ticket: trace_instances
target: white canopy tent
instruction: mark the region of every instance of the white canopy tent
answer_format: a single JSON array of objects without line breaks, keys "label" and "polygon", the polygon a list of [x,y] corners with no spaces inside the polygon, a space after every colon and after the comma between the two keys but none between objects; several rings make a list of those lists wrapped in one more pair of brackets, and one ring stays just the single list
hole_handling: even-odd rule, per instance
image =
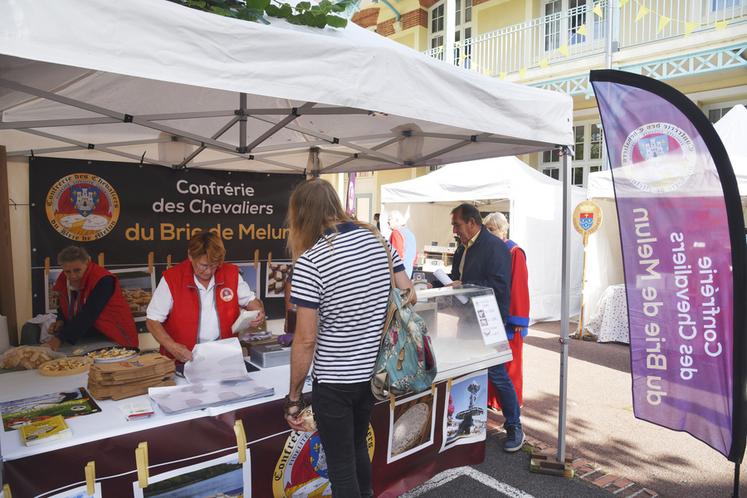
[{"label": "white canopy tent", "polygon": [[[587,193],[587,197],[598,203],[603,211],[603,224],[598,232],[590,237],[587,252],[587,283],[584,294],[585,312],[586,319],[594,311],[601,295],[609,285],[624,283],[618,222],[614,199],[614,188],[610,169],[590,174]],[[743,212],[747,209],[747,142],[744,134],[747,129],[747,108],[743,105],[737,105],[719,120],[714,126],[725,147],[734,170],[742,202]]]},{"label": "white canopy tent", "polygon": [[[442,244],[453,239],[449,222],[451,209],[462,202],[475,202],[481,211],[501,211],[510,213],[510,237],[524,249],[527,254],[532,321],[559,320],[561,315],[561,273],[562,225],[563,215],[561,207],[562,184],[512,156],[448,165],[427,175],[411,180],[385,185],[381,187],[382,220],[386,221],[387,212],[395,209],[409,214],[408,226],[414,233],[419,244],[419,251],[433,240]],[[570,308],[571,315],[578,313],[580,301],[581,265],[583,250],[580,237],[573,236],[571,250],[571,275]],[[573,187],[571,204],[575,205],[586,197],[583,190]]]},{"label": "white canopy tent", "polygon": [[0,0],[5,22],[0,25],[0,143],[10,146],[9,155],[47,154],[84,157],[78,151],[91,149],[140,161],[173,166],[158,155],[158,142],[176,140],[193,145],[181,166],[297,173],[306,170],[310,149],[318,152],[321,173],[407,167],[530,152],[570,143],[572,102],[567,96],[485,77],[435,60],[350,23],[346,29],[301,27],[275,20],[269,26],[196,11],[167,1],[139,0],[112,3],[105,0],[15,1]]},{"label": "white canopy tent", "polygon": [[[284,173],[362,171],[442,164],[540,151],[572,144],[572,100],[566,95],[501,81],[438,61],[349,23],[345,29],[301,27],[273,19],[270,25],[242,21],[193,10],[164,0],[129,0],[121,3],[104,0],[0,0],[0,41],[0,142],[13,160],[34,154],[87,159],[123,159],[171,167],[212,168]],[[560,426],[564,428],[567,345],[561,345],[561,407]],[[175,142],[186,145],[175,157],[159,144]],[[564,437],[559,438],[558,459],[564,460]],[[564,312],[562,329],[567,336],[568,312]],[[563,223],[567,235],[571,216]],[[565,277],[570,259],[563,260]]]}]

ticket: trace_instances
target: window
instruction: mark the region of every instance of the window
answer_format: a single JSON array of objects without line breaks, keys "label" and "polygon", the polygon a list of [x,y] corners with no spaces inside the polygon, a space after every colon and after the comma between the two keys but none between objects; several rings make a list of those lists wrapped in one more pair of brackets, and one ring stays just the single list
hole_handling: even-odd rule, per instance
[{"label": "window", "polygon": [[744,102],[740,101],[732,101],[730,102],[723,102],[706,106],[703,109],[704,113],[708,116],[709,121],[714,124],[717,122],[735,106],[741,104],[747,105],[747,101]]},{"label": "window", "polygon": [[711,6],[711,11],[715,12],[727,9],[733,9],[737,8],[742,4],[742,0],[711,0],[710,4]]},{"label": "window", "polygon": [[[552,52],[565,45],[570,47],[590,42],[601,42],[606,36],[606,20],[608,3],[603,0],[543,0],[543,31],[544,51]],[[596,5],[601,7],[604,13],[602,17],[592,14],[592,10]],[[585,29],[585,34],[577,32],[583,25]],[[721,0],[725,1],[747,1],[747,0]]]},{"label": "window", "polygon": [[[455,36],[454,60],[456,64],[468,67],[471,53],[471,32],[472,10],[472,0],[455,0],[455,23],[456,27]],[[432,49],[445,46],[445,23],[447,22],[445,14],[445,0],[442,0],[432,6],[429,12],[429,32],[430,48]]]},{"label": "window", "polygon": [[430,48],[437,48],[444,45],[444,37],[445,3],[443,2],[432,7],[430,11]]},{"label": "window", "polygon": [[555,163],[559,162],[559,156],[560,150],[557,148],[549,151],[543,151],[542,163]]},{"label": "window", "polygon": [[580,126],[574,126],[575,146],[575,160],[579,160],[584,161],[584,125]]},{"label": "window", "polygon": [[573,45],[582,43],[586,41],[586,36],[578,33],[578,28],[586,23],[586,0],[568,0],[569,17],[568,22],[568,41],[569,45]]},{"label": "window", "polygon": [[[574,125],[574,137],[575,155],[573,159],[570,179],[572,185],[584,186],[588,185],[588,174],[602,169],[603,155],[603,131],[600,122],[591,122],[589,123],[578,123]],[[542,152],[540,170],[545,174],[556,179],[560,179],[559,151],[556,150]]]},{"label": "window", "polygon": [[559,168],[546,168],[541,171],[546,175],[549,176],[557,180],[559,180]]},{"label": "window", "polygon": [[551,0],[544,5],[544,13],[545,17],[544,28],[544,37],[545,51],[549,52],[559,48],[560,44],[561,20],[562,4],[562,0]]},{"label": "window", "polygon": [[597,160],[602,159],[602,154],[603,132],[602,127],[600,123],[595,123],[591,125],[590,146],[590,160]]}]

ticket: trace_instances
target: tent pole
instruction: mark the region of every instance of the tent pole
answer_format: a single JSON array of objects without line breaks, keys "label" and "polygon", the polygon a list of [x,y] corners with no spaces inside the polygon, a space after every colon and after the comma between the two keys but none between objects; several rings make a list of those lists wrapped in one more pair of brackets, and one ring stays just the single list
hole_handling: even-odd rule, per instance
[{"label": "tent pole", "polygon": [[246,116],[247,108],[247,93],[240,93],[239,106],[239,113],[240,117],[239,122],[239,153],[246,153],[247,145],[247,120]]},{"label": "tent pole", "polygon": [[570,147],[562,146],[562,171],[563,193],[562,207],[563,211],[562,244],[562,270],[561,277],[562,281],[561,298],[561,336],[560,340],[561,348],[559,398],[558,427],[557,462],[565,462],[566,405],[567,399],[567,380],[568,360],[569,326],[570,270],[570,246],[571,216],[570,198],[571,152]]},{"label": "tent pole", "polygon": [[734,473],[733,487],[733,491],[732,498],[739,498],[739,490],[740,472],[741,458],[739,461],[735,462]]}]

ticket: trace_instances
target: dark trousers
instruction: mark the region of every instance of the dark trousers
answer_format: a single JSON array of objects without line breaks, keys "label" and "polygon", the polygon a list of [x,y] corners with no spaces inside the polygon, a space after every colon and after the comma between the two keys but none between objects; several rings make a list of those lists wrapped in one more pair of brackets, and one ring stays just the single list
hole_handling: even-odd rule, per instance
[{"label": "dark trousers", "polygon": [[371,465],[368,454],[367,433],[374,401],[369,382],[349,384],[333,384],[313,382],[312,404],[319,434],[326,457],[329,479],[331,483],[333,498],[349,498],[372,497]]}]

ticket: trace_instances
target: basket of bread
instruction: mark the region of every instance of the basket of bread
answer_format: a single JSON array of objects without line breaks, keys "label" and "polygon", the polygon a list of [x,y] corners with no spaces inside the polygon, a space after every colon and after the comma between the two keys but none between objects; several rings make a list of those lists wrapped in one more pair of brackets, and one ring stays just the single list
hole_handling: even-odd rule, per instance
[{"label": "basket of bread", "polygon": [[11,348],[3,353],[0,357],[0,368],[12,370],[13,369],[25,369],[27,370],[36,369],[41,365],[53,359],[64,357],[64,354],[56,352],[49,348],[44,346],[21,346]]}]

